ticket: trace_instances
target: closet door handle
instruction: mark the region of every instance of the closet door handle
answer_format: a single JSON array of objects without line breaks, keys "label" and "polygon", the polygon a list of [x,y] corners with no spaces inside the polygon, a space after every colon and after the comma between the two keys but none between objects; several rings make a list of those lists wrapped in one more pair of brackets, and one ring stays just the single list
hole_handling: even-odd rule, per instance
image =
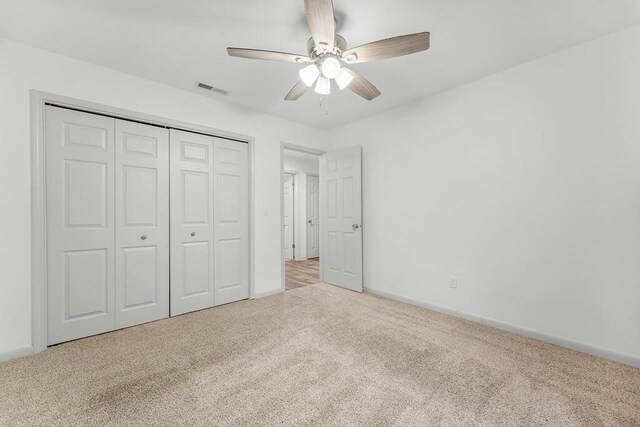
[{"label": "closet door handle", "polygon": [[141,240],[146,240],[147,238],[147,236],[146,235],[142,235],[141,238]]},{"label": "closet door handle", "polygon": [[195,232],[191,232],[190,235],[192,237],[193,237],[197,234]]}]

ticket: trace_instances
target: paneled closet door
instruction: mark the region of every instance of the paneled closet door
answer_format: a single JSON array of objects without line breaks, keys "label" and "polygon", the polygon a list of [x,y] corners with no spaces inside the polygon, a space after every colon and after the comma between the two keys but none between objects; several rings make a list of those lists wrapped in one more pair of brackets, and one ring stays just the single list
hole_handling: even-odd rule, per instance
[{"label": "paneled closet door", "polygon": [[116,218],[116,327],[120,328],[169,317],[169,130],[164,128],[121,120],[115,121]]},{"label": "paneled closet door", "polygon": [[249,298],[249,174],[248,163],[248,144],[219,138],[215,138],[214,168],[215,174],[214,199],[215,212],[214,216],[215,224],[215,304],[218,305]]},{"label": "paneled closet door", "polygon": [[172,129],[170,133],[171,195],[171,316],[214,306],[213,219],[213,172],[214,138],[207,136]]},{"label": "paneled closet door", "polygon": [[55,107],[47,106],[45,112],[47,227],[48,345],[105,332],[115,328],[114,275],[114,119]]}]

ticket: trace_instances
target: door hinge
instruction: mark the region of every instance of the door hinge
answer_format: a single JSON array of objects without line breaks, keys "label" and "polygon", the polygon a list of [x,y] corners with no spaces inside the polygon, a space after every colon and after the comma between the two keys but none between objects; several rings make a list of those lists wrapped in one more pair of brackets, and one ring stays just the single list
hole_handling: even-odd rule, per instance
[{"label": "door hinge", "polygon": [[292,248],[296,249],[295,248],[295,244],[292,244]]}]

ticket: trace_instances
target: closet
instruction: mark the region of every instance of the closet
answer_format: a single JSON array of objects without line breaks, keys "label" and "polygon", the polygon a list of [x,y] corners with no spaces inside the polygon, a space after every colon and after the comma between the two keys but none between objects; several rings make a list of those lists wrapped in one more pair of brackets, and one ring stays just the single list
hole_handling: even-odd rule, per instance
[{"label": "closet", "polygon": [[249,294],[249,184],[248,145],[243,142],[48,105],[45,110],[45,133],[47,233],[47,295],[48,341],[50,345],[247,298]]}]

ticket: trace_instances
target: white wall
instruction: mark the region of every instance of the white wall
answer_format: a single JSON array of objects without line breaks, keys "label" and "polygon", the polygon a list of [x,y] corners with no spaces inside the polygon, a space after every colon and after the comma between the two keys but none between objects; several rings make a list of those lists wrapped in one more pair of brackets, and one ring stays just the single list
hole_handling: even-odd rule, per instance
[{"label": "white wall", "polygon": [[322,147],[326,140],[325,132],[212,99],[90,64],[0,39],[0,164],[0,328],[0,354],[24,348],[31,344],[30,323],[30,135],[29,90],[34,89],[121,108],[230,131],[255,137],[255,238],[256,248],[255,271],[255,288],[257,295],[281,290],[280,234],[280,142],[289,142],[317,148]]},{"label": "white wall", "polygon": [[284,172],[297,172],[295,176],[294,209],[295,225],[294,232],[296,249],[295,252],[295,260],[302,260],[307,259],[307,219],[306,206],[307,196],[306,183],[308,174],[319,175],[319,157],[309,158],[296,157],[296,155],[287,155],[286,149],[283,159]]},{"label": "white wall", "polygon": [[[364,183],[364,287],[494,320],[640,359],[640,77],[640,27],[636,27],[506,71],[339,129],[334,136],[336,147],[358,144],[363,145]],[[448,288],[451,275],[459,277],[458,290]]]}]

